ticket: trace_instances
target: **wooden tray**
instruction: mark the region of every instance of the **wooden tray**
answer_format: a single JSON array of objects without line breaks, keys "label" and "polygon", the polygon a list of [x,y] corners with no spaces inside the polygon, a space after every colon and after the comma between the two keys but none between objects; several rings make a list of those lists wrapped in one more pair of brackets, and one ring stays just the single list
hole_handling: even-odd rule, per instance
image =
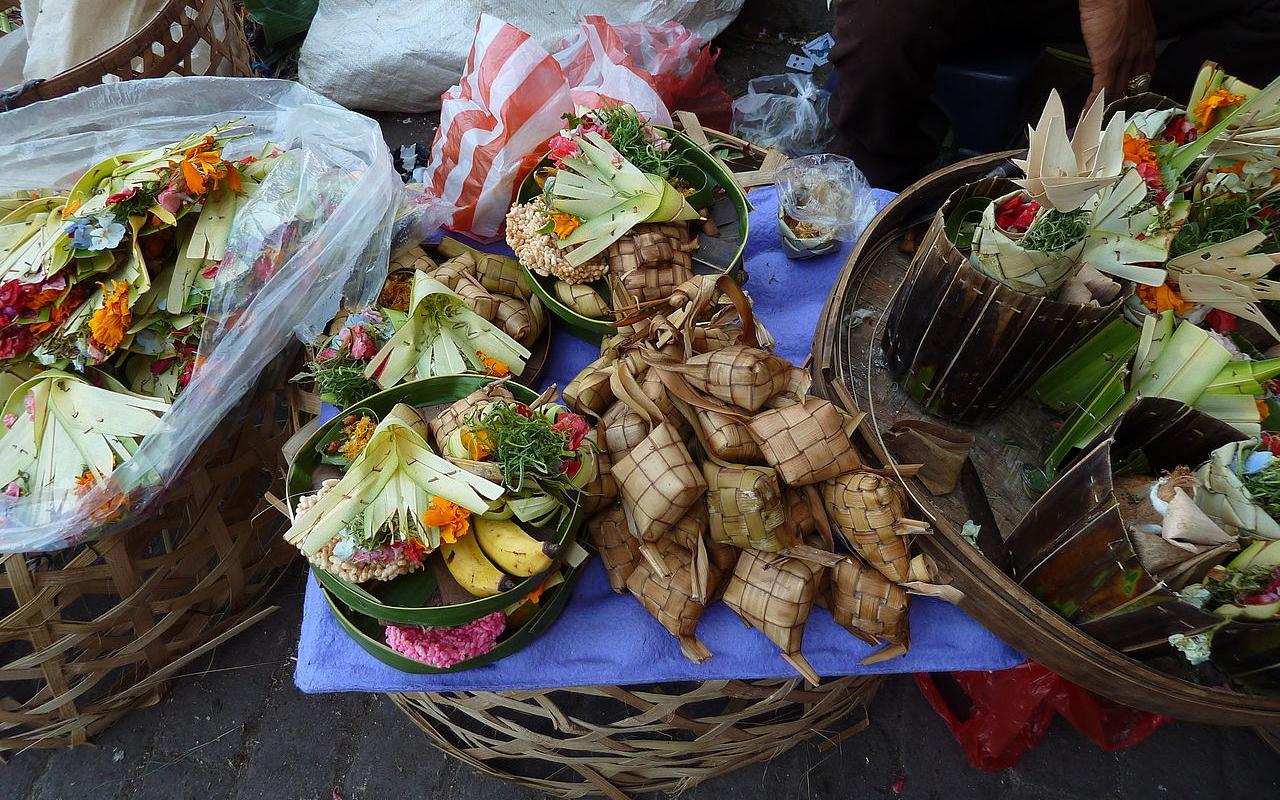
[{"label": "wooden tray", "polygon": [[[1201,686],[1175,677],[1119,653],[1088,636],[1040,602],[1003,571],[1005,551],[1002,535],[1011,533],[1032,504],[1022,484],[1022,464],[1037,464],[1056,416],[1024,397],[990,423],[964,427],[978,438],[957,491],[943,497],[932,497],[916,478],[904,482],[919,513],[933,525],[936,534],[918,539],[923,549],[937,560],[964,597],[958,606],[1029,657],[1091,691],[1129,705],[1191,721],[1229,725],[1280,725],[1280,697],[1240,694]],[[851,253],[820,318],[813,348],[814,391],[844,407],[865,410],[869,415],[857,434],[865,457],[879,465],[894,466],[880,435],[900,419],[929,419],[891,379],[881,349],[885,314],[911,260],[897,246],[908,228],[930,219],[954,188],[1004,168],[1012,151],[969,159],[928,176],[905,190],[875,218]],[[959,533],[967,519],[982,525],[977,549]],[[865,307],[875,313],[862,324],[850,324],[854,312]]]}]

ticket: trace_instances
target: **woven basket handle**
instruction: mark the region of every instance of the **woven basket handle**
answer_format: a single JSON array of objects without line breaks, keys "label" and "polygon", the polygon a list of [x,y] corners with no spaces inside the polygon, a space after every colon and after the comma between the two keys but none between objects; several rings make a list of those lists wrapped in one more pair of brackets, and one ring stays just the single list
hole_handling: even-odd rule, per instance
[{"label": "woven basket handle", "polygon": [[717,279],[717,285],[731,301],[737,310],[742,324],[742,331],[738,338],[738,343],[759,349],[761,347],[757,333],[757,329],[751,302],[737,282],[730,275],[724,274]]}]

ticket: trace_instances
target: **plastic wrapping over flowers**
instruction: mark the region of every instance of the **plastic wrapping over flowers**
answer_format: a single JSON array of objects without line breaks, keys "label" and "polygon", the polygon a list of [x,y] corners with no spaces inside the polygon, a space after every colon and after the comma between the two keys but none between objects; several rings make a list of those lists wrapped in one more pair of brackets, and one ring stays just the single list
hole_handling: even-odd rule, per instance
[{"label": "plastic wrapping over flowers", "polygon": [[[8,361],[9,380],[1,381],[9,433],[32,422],[32,442],[47,441],[54,421],[75,434],[57,404],[92,403],[107,393],[130,406],[130,426],[115,432],[100,424],[92,463],[70,492],[50,476],[74,471],[73,457],[20,478],[37,481],[36,487],[8,484],[0,500],[0,551],[44,551],[81,543],[132,523],[179,473],[213,429],[240,401],[295,334],[309,341],[332,318],[344,296],[352,305],[371,302],[383,281],[401,189],[377,124],[293,83],[269,80],[184,78],[140,81],[97,87],[0,116],[0,194],[12,204],[34,192],[56,204],[69,224],[50,221],[54,255],[34,257],[30,280],[44,280],[46,290],[64,292],[63,279],[96,293],[53,334],[18,362]],[[166,259],[142,251],[149,230],[167,226],[186,235],[173,210],[214,226],[217,234]],[[164,270],[181,268],[184,256],[201,262],[197,276],[161,298],[151,285],[178,285]],[[62,398],[41,384],[77,387],[80,399]],[[220,215],[210,210],[217,190],[229,207]],[[153,170],[140,163],[139,152],[159,158]],[[181,318],[192,296],[194,323]],[[122,364],[136,358],[143,364],[129,373]],[[11,395],[26,388],[33,402]],[[252,191],[235,188],[252,176]],[[269,169],[253,165],[259,158],[272,161]],[[173,401],[141,400],[142,393]]]}]

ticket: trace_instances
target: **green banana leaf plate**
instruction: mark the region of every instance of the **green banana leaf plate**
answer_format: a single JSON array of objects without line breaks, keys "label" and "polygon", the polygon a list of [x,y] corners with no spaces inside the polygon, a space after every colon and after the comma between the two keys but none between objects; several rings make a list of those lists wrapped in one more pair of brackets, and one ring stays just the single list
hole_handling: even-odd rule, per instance
[{"label": "green banana leaf plate", "polygon": [[[720,236],[712,237],[702,233],[698,237],[700,247],[694,254],[696,272],[711,274],[734,272],[740,268],[749,229],[748,213],[752,209],[744,192],[721,161],[698,146],[682,133],[671,128],[655,126],[674,143],[677,150],[686,156],[693,165],[706,174],[711,185],[707,190],[724,189],[726,196],[712,207],[710,215],[720,229]],[[575,333],[588,340],[598,342],[604,337],[616,333],[617,328],[611,321],[590,318],[576,312],[561,301],[555,294],[555,278],[537,275],[522,264],[532,289],[545,305]],[[541,190],[534,177],[540,169],[550,166],[550,158],[543,158],[522,183],[518,195],[518,202],[524,203],[537,196]],[[590,285],[608,301],[609,291],[605,281],[599,280]]]},{"label": "green banana leaf plate", "polygon": [[573,568],[566,570],[563,582],[551,588],[540,600],[538,610],[514,632],[507,633],[490,652],[447,668],[435,667],[407,657],[393,650],[386,644],[384,626],[379,620],[351,609],[326,588],[322,591],[340,627],[363,649],[382,662],[400,671],[417,674],[438,674],[458,672],[490,664],[521,650],[548,629],[558,618],[572,593],[572,588],[581,569]]},{"label": "green banana leaf plate", "polygon": [[[545,572],[522,579],[510,590],[468,602],[449,605],[426,605],[436,590],[437,583],[432,569],[427,564],[415,572],[385,582],[377,581],[358,586],[313,565],[311,570],[320,584],[338,600],[356,612],[383,621],[438,627],[457,626],[509,607],[535,590],[553,570],[557,569],[575,538],[583,516],[579,496],[575,496],[573,509],[559,526],[526,530],[530,535],[559,545],[559,553]],[[399,385],[363,399],[358,406],[383,417],[399,402],[419,408],[451,403],[495,380],[492,376],[462,374],[435,377]],[[314,490],[313,474],[322,465],[318,446],[346,414],[340,413],[315,431],[290,465],[286,485],[291,511],[300,497]],[[527,387],[508,381],[507,387],[518,401],[531,402],[539,396]]]}]

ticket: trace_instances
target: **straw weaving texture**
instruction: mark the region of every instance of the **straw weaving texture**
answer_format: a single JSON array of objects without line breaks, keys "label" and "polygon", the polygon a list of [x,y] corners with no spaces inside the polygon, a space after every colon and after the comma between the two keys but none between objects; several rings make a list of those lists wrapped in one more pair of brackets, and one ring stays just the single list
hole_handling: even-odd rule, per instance
[{"label": "straw weaving texture", "polygon": [[[456,290],[462,276],[475,274],[475,261],[469,253],[465,253],[442,262],[437,266],[433,266],[434,261],[417,245],[408,252],[413,255],[410,267],[424,271],[431,275],[451,289]],[[392,263],[400,263],[406,258],[403,256]]]},{"label": "straw weaving texture", "polygon": [[579,314],[592,319],[606,319],[611,316],[611,311],[601,295],[588,284],[570,284],[563,281],[557,281],[554,288],[556,297]]},{"label": "straw weaving texture", "polygon": [[695,502],[699,502],[706,490],[706,482],[678,435],[674,426],[665,422],[656,426],[651,433],[630,452],[614,463],[612,472],[618,483],[623,505],[634,533],[647,541],[654,541],[679,521]]},{"label": "straw weaving texture", "polygon": [[498,310],[499,302],[472,274],[463,274],[458,276],[455,291],[474,312],[488,321],[495,322]]},{"label": "straw weaving texture", "polygon": [[786,654],[800,653],[804,626],[821,587],[824,567],[804,560],[744,549],[722,598],[745,622],[762,632]]},{"label": "straw weaving texture", "polygon": [[286,372],[268,369],[259,382],[260,389],[220,424],[163,498],[135,526],[95,543],[53,553],[0,555],[0,752],[35,747],[65,747],[83,744],[129,710],[158,701],[172,676],[225,640],[250,626],[274,610],[258,604],[280,570],[297,555],[278,534],[284,519],[269,508],[262,497],[279,475],[280,449],[291,430],[278,387]]},{"label": "straw weaving texture", "polygon": [[784,360],[760,349],[738,345],[734,345],[713,352],[692,356],[687,363],[695,369],[686,372],[690,383],[711,395],[748,412],[754,412],[762,408],[771,397],[786,386],[792,367]]},{"label": "straw weaving texture", "polygon": [[833,746],[867,727],[866,706],[883,679],[877,675],[839,678],[808,689],[799,680],[723,681],[624,687],[606,686],[550,691],[391,694],[392,700],[446,753],[467,762],[486,775],[516,782],[555,797],[606,796],[615,800],[655,791],[677,793],[746,765],[774,758],[812,736],[822,737],[821,749]]},{"label": "straw weaving texture", "polygon": [[[46,80],[26,84],[15,95],[7,97],[0,106],[1,111],[68,94],[80,88],[118,80],[163,77],[172,73],[189,76],[193,75],[252,76],[251,55],[236,5],[230,0],[170,0],[146,25],[122,43],[90,60]],[[192,59],[195,48],[201,41],[208,47],[208,63],[200,73]],[[0,12],[20,5],[16,0],[0,0]]]},{"label": "straw weaving texture", "polygon": [[612,589],[620,593],[627,590],[627,581],[642,559],[639,540],[628,531],[625,518],[620,507],[616,505],[588,521],[587,528],[592,542],[598,550]]},{"label": "straw weaving texture", "polygon": [[610,372],[609,365],[603,357],[594,362],[577,375],[563,390],[562,395],[567,406],[579,414],[601,417],[615,401],[609,381]]},{"label": "straw weaving texture", "polygon": [[701,466],[708,485],[707,503],[711,538],[715,542],[735,545],[740,548],[777,552],[787,545],[782,536],[786,513],[782,489],[775,471],[766,467],[723,465],[708,461]]},{"label": "straw weaving texture", "polygon": [[649,435],[650,429],[644,418],[624,405],[620,403],[624,410],[611,416],[608,422],[604,423],[604,445],[615,463],[630,453]]},{"label": "straw weaving texture", "polygon": [[742,464],[763,463],[763,457],[759,447],[751,437],[745,425],[724,414],[710,410],[696,409],[695,412],[706,435],[706,446],[712,456],[728,462]]},{"label": "straw weaving texture", "polygon": [[598,444],[600,436],[598,429],[593,429],[586,437],[595,444],[597,471],[596,478],[583,487],[582,501],[585,515],[591,515],[611,504],[616,500],[618,493],[618,484],[612,473],[612,460],[609,452]]},{"label": "straw weaving texture", "polygon": [[906,516],[908,506],[904,489],[891,479],[866,472],[853,472],[824,484],[823,492],[828,511],[847,544],[865,560],[892,581],[906,581],[910,558],[908,536],[899,535],[897,522]]},{"label": "straw weaving texture", "polygon": [[815,397],[808,397],[801,403],[762,412],[748,422],[748,429],[759,445],[767,462],[777,470],[785,483],[794,486],[807,485],[832,478],[860,467],[862,463],[852,447],[846,427],[847,418],[831,402]]},{"label": "straw weaving texture", "polygon": [[[660,576],[645,559],[637,565],[627,580],[627,587],[664,628],[681,640],[682,646],[689,640],[696,640],[696,628],[705,608],[704,604],[693,600],[690,593],[692,582],[692,554],[668,536],[657,541],[656,546],[670,574],[666,577]],[[717,570],[711,573],[710,589],[715,590],[721,576]]]},{"label": "straw weaving texture", "polygon": [[846,558],[830,570],[831,611],[837,624],[849,629],[892,641],[900,640],[908,604],[906,591],[889,581],[878,571],[852,558]]},{"label": "straw weaving texture", "polygon": [[692,277],[692,253],[698,245],[685,222],[640,224],[604,252],[616,285],[621,285],[625,296],[633,301],[665,300],[678,285]]}]

